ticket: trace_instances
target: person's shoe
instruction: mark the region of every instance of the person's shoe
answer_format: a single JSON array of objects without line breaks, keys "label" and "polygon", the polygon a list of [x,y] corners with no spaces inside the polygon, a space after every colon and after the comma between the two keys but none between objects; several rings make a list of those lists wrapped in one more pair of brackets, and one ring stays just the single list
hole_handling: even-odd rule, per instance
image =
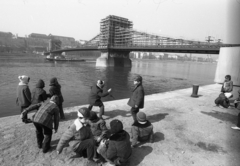
[{"label": "person's shoe", "polygon": [[47,147],[49,148],[44,148],[43,151],[43,153],[47,153],[51,148],[51,146]]},{"label": "person's shoe", "polygon": [[231,128],[235,130],[240,130],[240,128],[236,126],[232,127]]},{"label": "person's shoe", "polygon": [[26,119],[22,121],[26,124],[31,123],[32,123],[32,120],[30,119]]}]

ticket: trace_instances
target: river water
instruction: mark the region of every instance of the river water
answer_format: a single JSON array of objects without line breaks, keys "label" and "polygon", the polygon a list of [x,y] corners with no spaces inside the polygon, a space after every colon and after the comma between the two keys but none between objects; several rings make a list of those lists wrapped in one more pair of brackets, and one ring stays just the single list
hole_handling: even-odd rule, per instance
[{"label": "river water", "polygon": [[189,62],[171,61],[149,60],[132,60],[132,68],[124,68],[110,67],[106,68],[102,67],[96,67],[95,65],[96,57],[88,58],[87,62],[50,62],[45,60],[43,56],[38,55],[10,54],[0,54],[0,117],[20,114],[19,108],[16,104],[16,89],[19,82],[18,77],[20,75],[27,75],[31,77],[29,85],[31,91],[35,86],[36,82],[40,79],[44,80],[46,85],[44,89],[48,92],[49,88],[49,80],[53,77],[57,77],[62,87],[62,92],[64,99],[63,107],[78,106],[76,105],[88,104],[88,95],[90,91],[90,87],[99,79],[105,80],[106,84],[105,89],[112,88],[112,95],[114,98],[108,96],[108,97],[103,98],[103,101],[109,101],[117,99],[129,98],[133,87],[133,79],[138,74],[142,75],[143,79],[143,84],[146,95],[151,94],[158,93],[180,89],[192,87],[193,84],[205,85],[213,83],[216,67],[216,63],[207,63]]}]

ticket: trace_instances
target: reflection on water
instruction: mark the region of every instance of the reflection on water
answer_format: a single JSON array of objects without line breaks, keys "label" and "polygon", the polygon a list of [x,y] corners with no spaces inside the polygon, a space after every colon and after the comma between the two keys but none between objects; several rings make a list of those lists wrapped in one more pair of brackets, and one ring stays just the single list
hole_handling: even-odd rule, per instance
[{"label": "reflection on water", "polygon": [[[128,68],[110,67],[106,68],[100,67],[95,67],[95,62],[92,60],[85,62],[49,62],[44,60],[43,57],[34,55],[20,55],[4,56],[0,55],[0,110],[0,117],[19,114],[19,108],[15,105],[16,97],[16,90],[18,83],[18,76],[24,74],[30,76],[31,80],[29,85],[30,89],[33,89],[38,79],[43,79],[46,85],[45,89],[48,93],[49,87],[49,80],[53,77],[57,77],[62,87],[62,92],[65,100],[62,106],[66,107],[84,104],[88,104],[88,95],[90,91],[90,87],[99,79],[105,80],[106,84],[105,89],[112,88],[113,92],[112,93],[115,99],[129,98],[133,87],[133,80],[136,75],[139,74],[143,76],[143,84],[146,94],[150,94],[191,87],[193,84],[197,83],[201,85],[209,84],[213,83],[216,68],[216,64],[188,62],[170,62],[154,60],[134,61],[133,62],[132,68]],[[107,97],[102,100],[105,101],[114,100],[110,97]]]}]

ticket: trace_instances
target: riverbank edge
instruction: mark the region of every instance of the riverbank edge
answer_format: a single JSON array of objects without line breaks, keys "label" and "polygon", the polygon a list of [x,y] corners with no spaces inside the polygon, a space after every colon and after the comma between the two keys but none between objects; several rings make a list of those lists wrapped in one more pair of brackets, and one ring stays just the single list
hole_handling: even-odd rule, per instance
[{"label": "riverbank edge", "polygon": [[[148,116],[149,120],[153,123],[155,140],[153,144],[147,143],[137,148],[133,149],[133,153],[129,165],[137,165],[156,166],[160,163],[165,166],[180,165],[210,165],[235,166],[239,163],[240,146],[239,141],[240,132],[231,129],[236,123],[238,111],[232,107],[228,109],[223,109],[215,106],[214,101],[219,94],[222,85],[218,84],[214,84],[199,87],[198,98],[194,98],[190,97],[192,93],[192,88],[178,90],[155,94],[145,96],[145,108],[140,111],[145,111]],[[21,122],[18,115],[13,116],[0,118],[0,143],[1,141],[0,149],[2,153],[0,155],[0,165],[25,165],[29,166],[38,165],[79,165],[79,162],[85,162],[83,158],[73,159],[69,157],[73,154],[67,147],[58,157],[54,149],[45,155],[37,148],[36,143],[35,129],[33,125],[29,124],[26,125]],[[108,125],[112,119],[118,119],[122,121],[124,125],[124,129],[130,132],[130,128],[132,123],[132,118],[129,112],[130,108],[127,104],[128,99],[123,99],[119,100],[104,102],[106,111],[104,117]],[[52,146],[55,147],[62,134],[73,121],[76,117],[76,110],[87,105],[64,108],[67,119],[60,122],[60,127],[58,133],[53,135]],[[234,97],[236,93],[239,88],[234,86]],[[94,107],[93,110],[98,112],[99,107]]]}]

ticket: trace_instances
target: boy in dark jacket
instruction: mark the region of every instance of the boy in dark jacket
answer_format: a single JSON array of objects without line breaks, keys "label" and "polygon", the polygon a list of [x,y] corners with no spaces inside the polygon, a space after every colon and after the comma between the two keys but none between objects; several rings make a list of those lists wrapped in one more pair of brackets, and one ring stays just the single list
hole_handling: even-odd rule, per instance
[{"label": "boy in dark jacket", "polygon": [[98,106],[100,109],[99,118],[103,119],[102,118],[102,115],[104,115],[104,105],[101,100],[101,98],[107,96],[111,91],[111,90],[110,88],[107,92],[103,92],[104,82],[105,81],[99,80],[98,80],[96,85],[95,85],[91,87],[91,91],[89,97],[89,104],[90,104],[88,108],[91,112],[93,106]]},{"label": "boy in dark jacket", "polygon": [[64,100],[61,92],[61,86],[58,82],[57,78],[53,77],[55,78],[51,78],[50,83],[49,87],[50,85],[50,87],[48,96],[51,97],[54,95],[56,95],[59,97],[59,101],[58,108],[59,106],[60,117],[61,119],[65,119],[64,112],[63,113],[63,108],[62,104]]},{"label": "boy in dark jacket", "polygon": [[87,122],[87,123],[90,127],[92,133],[95,141],[98,143],[100,143],[100,142],[103,138],[107,138],[108,136],[108,130],[106,126],[106,122],[102,119],[100,119],[94,111],[90,111],[90,116],[88,121]]},{"label": "boy in dark jacket", "polygon": [[[17,98],[16,102],[19,107],[20,105],[20,110],[22,114],[23,110],[31,105],[31,94],[30,90],[28,86],[29,80],[30,82],[30,77],[26,76],[27,75],[23,75],[18,77],[19,81],[20,81],[17,88]],[[27,114],[26,114],[22,117],[22,121],[25,123],[30,123],[31,121],[31,120],[27,118]]]},{"label": "boy in dark jacket", "polygon": [[137,121],[136,116],[136,115],[139,111],[140,108],[144,108],[144,98],[145,94],[144,89],[142,85],[142,78],[139,74],[134,80],[134,84],[135,86],[132,92],[132,95],[129,100],[127,104],[132,107],[131,110],[130,109],[134,122]]},{"label": "boy in dark jacket", "polygon": [[87,152],[88,163],[95,163],[93,160],[94,154],[94,150],[95,142],[92,136],[91,130],[89,126],[86,123],[86,122],[90,115],[90,110],[89,112],[88,108],[82,107],[84,108],[80,108],[77,113],[78,117],[70,127],[64,133],[58,143],[57,148],[57,152],[58,154],[61,153],[63,148],[65,144],[69,143],[70,146],[74,152],[78,155],[83,156],[83,154],[86,150]]},{"label": "boy in dark jacket", "polygon": [[134,122],[131,128],[132,138],[132,147],[135,147],[137,145],[138,141],[140,142],[144,142],[148,141],[152,143],[153,141],[153,125],[147,120],[146,115],[146,114],[142,112],[138,112],[137,115],[137,121]]},{"label": "boy in dark jacket", "polygon": [[127,164],[127,160],[130,158],[132,151],[131,145],[130,138],[129,134],[124,130],[123,131],[123,126],[122,122],[116,119],[110,122],[110,130],[111,134],[112,134],[108,140],[102,140],[97,151],[100,154],[111,164],[117,165],[120,166],[124,166]]},{"label": "boy in dark jacket", "polygon": [[32,104],[37,104],[45,101],[46,99],[47,101],[47,96],[46,92],[43,88],[45,87],[45,85],[44,81],[40,79],[37,83],[36,86],[37,87],[32,90]]},{"label": "boy in dark jacket", "polygon": [[52,135],[53,123],[54,125],[55,134],[57,132],[59,124],[59,110],[57,105],[59,100],[57,96],[53,96],[50,100],[50,101],[43,103],[39,103],[31,106],[27,108],[22,112],[22,116],[33,110],[38,109],[33,118],[33,123],[36,129],[36,134],[38,147],[43,149],[43,153],[45,153],[51,148],[50,143],[51,143]]}]

